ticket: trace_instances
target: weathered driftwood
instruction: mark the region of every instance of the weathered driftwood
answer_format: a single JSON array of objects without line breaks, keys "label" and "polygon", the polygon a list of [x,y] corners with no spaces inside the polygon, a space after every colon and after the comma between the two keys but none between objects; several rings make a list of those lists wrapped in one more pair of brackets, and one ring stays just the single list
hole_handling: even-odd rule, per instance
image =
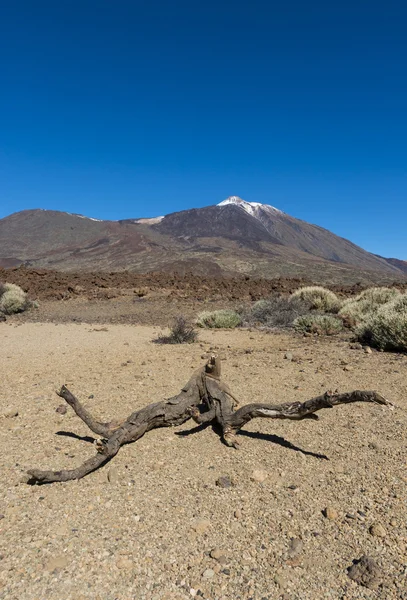
[{"label": "weathered driftwood", "polygon": [[102,423],[94,419],[69,390],[64,385],[57,394],[67,402],[92,432],[103,438],[97,441],[97,454],[75,469],[58,471],[45,471],[34,469],[27,471],[30,476],[29,484],[59,482],[82,478],[106,463],[116,455],[122,445],[137,441],[149,430],[160,427],[174,427],[182,424],[191,418],[198,424],[216,422],[220,425],[224,442],[229,446],[238,448],[237,433],[251,419],[260,417],[267,418],[300,420],[305,419],[318,419],[316,412],[324,408],[331,408],[336,405],[357,402],[369,402],[389,406],[393,405],[375,391],[355,391],[341,394],[329,392],[305,402],[293,402],[275,405],[269,404],[248,404],[236,410],[237,401],[226,384],[221,381],[221,363],[218,357],[212,356],[204,366],[196,371],[178,395],[164,401],[152,404],[135,412],[122,422],[113,421],[108,423]]}]

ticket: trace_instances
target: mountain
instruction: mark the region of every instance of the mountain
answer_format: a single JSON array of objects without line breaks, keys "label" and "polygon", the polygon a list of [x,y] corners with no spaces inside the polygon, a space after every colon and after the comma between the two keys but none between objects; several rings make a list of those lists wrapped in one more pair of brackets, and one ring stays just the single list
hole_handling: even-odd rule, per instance
[{"label": "mountain", "polygon": [[104,221],[75,214],[38,209],[21,211],[0,220],[0,266],[9,267],[23,265],[61,270],[114,271],[126,269],[136,272],[163,271],[193,272],[197,274],[220,275],[235,275],[242,274],[260,277],[291,276],[305,276],[316,281],[384,281],[407,277],[404,262],[373,255],[352,243],[322,228],[297,219],[269,205],[247,202],[235,195],[218,204],[196,209],[187,210],[149,219],[127,219],[119,221]]}]

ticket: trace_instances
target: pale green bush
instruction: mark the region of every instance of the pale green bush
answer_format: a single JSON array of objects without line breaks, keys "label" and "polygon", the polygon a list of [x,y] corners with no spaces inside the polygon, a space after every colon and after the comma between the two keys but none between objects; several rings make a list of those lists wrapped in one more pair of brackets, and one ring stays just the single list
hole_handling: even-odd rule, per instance
[{"label": "pale green bush", "polygon": [[294,327],[298,332],[305,333],[315,333],[321,335],[333,335],[339,333],[343,330],[343,324],[341,320],[331,315],[323,315],[309,314],[298,317],[294,321]]},{"label": "pale green bush", "polygon": [[357,323],[363,321],[371,315],[376,313],[382,305],[401,295],[399,291],[395,288],[377,287],[366,289],[354,298],[347,300],[339,312],[341,316],[350,318],[357,322]]},{"label": "pale green bush", "polygon": [[199,327],[210,328],[234,328],[238,326],[242,323],[242,319],[240,315],[236,312],[232,310],[227,309],[224,309],[211,312],[206,311],[199,314],[196,323]]},{"label": "pale green bush", "polygon": [[0,312],[8,315],[24,311],[28,306],[26,293],[22,289],[22,288],[14,284],[6,283],[2,285],[2,293],[0,297]]},{"label": "pale green bush", "polygon": [[306,287],[300,288],[291,295],[292,299],[299,299],[309,303],[311,309],[313,309],[324,312],[337,313],[341,307],[341,302],[335,293],[321,286],[310,286]]},{"label": "pale green bush", "polygon": [[368,315],[362,323],[356,328],[356,334],[361,341],[369,344],[383,350],[393,350],[407,352],[407,294],[400,295],[379,307],[377,311]]}]

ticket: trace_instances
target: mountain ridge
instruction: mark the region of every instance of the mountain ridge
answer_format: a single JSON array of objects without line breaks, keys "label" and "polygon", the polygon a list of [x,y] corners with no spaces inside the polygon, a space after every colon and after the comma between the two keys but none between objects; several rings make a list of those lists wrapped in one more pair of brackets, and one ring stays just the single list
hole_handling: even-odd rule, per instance
[{"label": "mountain ridge", "polygon": [[161,217],[121,219],[117,221],[103,220],[76,214],[42,209],[32,209],[21,211],[0,219],[0,266],[6,267],[24,265],[63,270],[130,270],[135,272],[164,271],[194,272],[215,275],[247,275],[271,278],[277,276],[304,276],[312,272],[333,279],[337,276],[347,281],[370,278],[405,278],[407,274],[407,263],[398,259],[385,258],[369,253],[355,244],[319,226],[297,219],[270,205],[248,202],[236,196],[232,196],[218,204],[171,213]]}]

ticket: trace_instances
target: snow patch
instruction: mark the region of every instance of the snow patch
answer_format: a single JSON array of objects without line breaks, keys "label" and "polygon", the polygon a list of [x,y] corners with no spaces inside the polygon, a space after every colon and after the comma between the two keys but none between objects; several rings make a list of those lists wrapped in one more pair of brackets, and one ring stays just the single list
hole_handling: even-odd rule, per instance
[{"label": "snow patch", "polygon": [[260,217],[262,212],[283,214],[282,211],[272,206],[267,204],[263,204],[256,202],[248,202],[244,200],[237,196],[231,196],[226,199],[218,204],[217,206],[223,206],[231,204],[239,207],[252,216],[256,218]]},{"label": "snow patch", "polygon": [[137,219],[133,221],[134,223],[145,224],[154,224],[158,223],[164,219],[164,216],[158,216],[160,217],[148,218],[143,218]]}]

